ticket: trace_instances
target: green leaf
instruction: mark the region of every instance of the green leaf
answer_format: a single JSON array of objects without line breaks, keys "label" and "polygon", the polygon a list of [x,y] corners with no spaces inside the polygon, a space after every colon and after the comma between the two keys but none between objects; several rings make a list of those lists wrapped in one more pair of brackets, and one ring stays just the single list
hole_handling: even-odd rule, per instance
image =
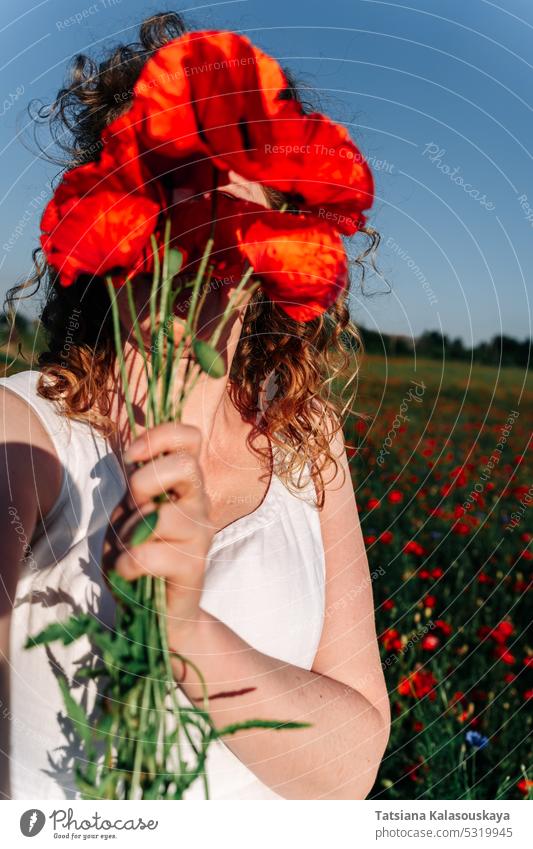
[{"label": "green leaf", "polygon": [[142,518],[134,528],[130,540],[130,546],[134,547],[146,541],[152,534],[157,524],[158,518],[158,511],[154,510],[142,517]]},{"label": "green leaf", "polygon": [[200,368],[211,377],[218,379],[225,375],[225,367],[224,360],[216,349],[211,345],[203,340],[195,339],[193,342],[193,351]]},{"label": "green leaf", "polygon": [[134,589],[132,582],[128,581],[116,572],[117,571],[111,570],[107,575],[108,580],[114,595],[124,601],[130,603],[134,601]]},{"label": "green leaf", "polygon": [[62,694],[67,714],[73,724],[78,735],[82,739],[86,746],[85,756],[89,759],[93,749],[92,731],[88,718],[83,709],[76,701],[71,694],[67,680],[63,675],[58,678],[59,686]]},{"label": "green leaf", "polygon": [[242,730],[258,728],[280,730],[302,729],[311,727],[311,723],[306,723],[290,721],[262,720],[250,720],[239,723],[235,723],[224,727],[216,731],[213,736],[217,738],[232,735]]},{"label": "green leaf", "polygon": [[97,724],[94,730],[98,737],[105,739],[107,739],[112,730],[113,724],[115,720],[114,716],[111,714],[104,714],[100,719]]},{"label": "green leaf", "polygon": [[86,615],[73,616],[64,622],[56,622],[49,625],[36,635],[28,638],[26,643],[25,648],[30,648],[35,646],[47,644],[60,639],[64,645],[68,645],[92,630],[93,617]]},{"label": "green leaf", "polygon": [[182,252],[177,249],[169,249],[167,257],[168,269],[168,273],[171,280],[179,272],[182,266],[183,262],[183,256]]}]

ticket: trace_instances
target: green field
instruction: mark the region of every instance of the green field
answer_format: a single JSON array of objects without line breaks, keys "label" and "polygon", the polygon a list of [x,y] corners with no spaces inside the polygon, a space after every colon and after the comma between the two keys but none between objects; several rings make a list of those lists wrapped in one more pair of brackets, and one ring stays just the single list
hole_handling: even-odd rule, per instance
[{"label": "green field", "polygon": [[531,669],[533,651],[527,640],[527,596],[531,588],[533,477],[528,462],[531,433],[533,385],[519,368],[500,369],[431,360],[383,359],[372,355],[363,361],[355,409],[372,417],[364,425],[353,417],[347,429],[354,483],[372,574],[382,659],[393,710],[391,741],[372,795],[377,798],[426,798],[430,799],[523,798],[532,795],[530,699],[533,695]]}]

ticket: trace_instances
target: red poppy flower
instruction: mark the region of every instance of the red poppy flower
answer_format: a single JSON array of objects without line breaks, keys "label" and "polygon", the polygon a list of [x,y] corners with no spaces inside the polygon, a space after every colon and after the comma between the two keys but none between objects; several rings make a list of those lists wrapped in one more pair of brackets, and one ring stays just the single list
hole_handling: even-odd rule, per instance
[{"label": "red poppy flower", "polygon": [[401,648],[401,640],[399,632],[395,629],[391,628],[385,631],[381,636],[381,641],[386,651],[399,651]]},{"label": "red poppy flower", "polygon": [[386,599],[383,603],[382,607],[386,610],[390,610],[394,609],[395,605],[395,602],[391,599]]},{"label": "red poppy flower", "polygon": [[504,646],[499,645],[495,647],[494,652],[497,658],[501,660],[505,663],[509,665],[513,665],[516,661],[515,656]]},{"label": "red poppy flower", "polygon": [[384,530],[379,536],[379,541],[387,545],[391,543],[393,540],[393,533],[388,530]]},{"label": "red poppy flower", "polygon": [[[49,264],[59,272],[61,285],[69,286],[80,274],[103,274],[117,268],[132,269],[142,256],[142,252],[155,228],[162,208],[162,198],[159,186],[146,181],[146,175],[138,158],[129,159],[122,159],[123,164],[110,169],[95,162],[80,166],[66,173],[46,208],[41,221],[41,243]],[[126,145],[124,157],[129,149]]]},{"label": "red poppy flower", "polygon": [[510,621],[506,620],[501,622],[490,632],[490,636],[498,643],[502,646],[507,640],[514,632],[514,627]]},{"label": "red poppy flower", "polygon": [[436,596],[432,595],[426,595],[423,600],[423,602],[424,606],[430,608],[434,608],[437,602],[437,600]]},{"label": "red poppy flower", "polygon": [[200,166],[207,158],[221,169],[231,169],[250,180],[261,182],[290,196],[292,204],[307,212],[311,211],[343,233],[352,234],[365,223],[363,212],[371,206],[373,197],[373,179],[367,164],[345,129],[317,113],[306,115],[300,105],[290,95],[290,86],[278,64],[244,37],[230,32],[205,31],[189,33],[163,46],[146,63],[134,88],[135,95],[130,114],[145,149],[166,161],[169,171],[178,164]]},{"label": "red poppy flower", "polygon": [[421,556],[425,554],[425,550],[421,544],[413,540],[411,540],[404,544],[403,552],[407,554],[411,553],[416,555]]},{"label": "red poppy flower", "polygon": [[370,498],[367,503],[367,510],[372,510],[379,507],[381,503],[379,499],[375,498]]},{"label": "red poppy flower", "polygon": [[533,789],[533,780],[525,779],[521,779],[516,786],[524,795],[528,795]]},{"label": "red poppy flower", "polygon": [[436,635],[428,634],[424,636],[421,642],[422,649],[429,651],[434,651],[440,644],[440,639]]},{"label": "red poppy flower", "polygon": [[388,501],[391,503],[401,503],[404,497],[402,492],[398,490],[391,490],[388,496]]},{"label": "red poppy flower", "polygon": [[279,304],[287,314],[297,321],[308,321],[323,313],[341,294],[347,286],[348,278],[346,255],[341,239],[330,226],[308,216],[266,211],[252,219],[244,219],[241,249],[254,270],[270,300]]},{"label": "red poppy flower", "polygon": [[480,572],[477,576],[477,581],[482,584],[490,584],[494,583],[493,579],[486,573],[482,572]]},{"label": "red poppy flower", "polygon": [[427,695],[430,701],[434,701],[436,697],[435,688],[437,682],[432,673],[423,669],[419,669],[409,674],[407,677],[402,678],[397,688],[400,695],[410,696],[420,700]]},{"label": "red poppy flower", "polygon": [[453,633],[453,627],[448,623],[444,620],[438,619],[434,621],[435,627],[440,631],[442,635],[448,637]]},{"label": "red poppy flower", "polygon": [[461,691],[456,691],[452,696],[450,700],[450,706],[460,703],[465,701],[465,694]]}]

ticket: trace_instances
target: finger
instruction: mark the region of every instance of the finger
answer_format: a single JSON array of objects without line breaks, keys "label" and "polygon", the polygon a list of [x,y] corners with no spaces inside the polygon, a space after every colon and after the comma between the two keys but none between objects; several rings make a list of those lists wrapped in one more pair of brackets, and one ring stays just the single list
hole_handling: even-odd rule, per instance
[{"label": "finger", "polygon": [[192,590],[201,585],[205,555],[202,551],[191,551],[190,546],[183,548],[178,543],[172,544],[159,542],[149,541],[124,552],[115,560],[114,569],[127,580],[135,580],[144,576],[161,577],[168,580],[173,589]]},{"label": "finger", "polygon": [[204,481],[200,467],[196,460],[190,455],[163,455],[133,472],[129,479],[129,486],[131,498],[136,506],[141,506],[161,494],[172,494],[184,499],[203,498]]},{"label": "finger", "polygon": [[212,539],[214,528],[209,518],[208,498],[204,498],[187,501],[168,502],[158,506],[158,521],[153,533],[154,539],[182,542],[193,539],[197,534],[204,535]]},{"label": "finger", "polygon": [[183,451],[198,457],[200,452],[202,438],[200,430],[196,427],[175,422],[168,422],[149,429],[134,441],[125,453],[124,460],[129,463],[146,461],[160,454]]},{"label": "finger", "polygon": [[188,500],[204,499],[204,482],[202,472],[198,463],[194,458],[186,454],[178,456],[174,454],[165,454],[136,470],[129,476],[129,488],[132,501],[137,506],[142,506],[161,494],[172,495]]}]

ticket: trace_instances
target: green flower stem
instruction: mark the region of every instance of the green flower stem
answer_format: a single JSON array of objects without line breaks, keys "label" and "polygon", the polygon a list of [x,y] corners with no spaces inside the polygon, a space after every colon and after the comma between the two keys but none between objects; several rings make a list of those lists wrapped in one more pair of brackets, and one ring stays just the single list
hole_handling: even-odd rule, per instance
[{"label": "green flower stem", "polygon": [[141,790],[141,782],[140,778],[143,760],[144,738],[146,733],[146,729],[151,691],[151,681],[150,677],[146,677],[143,682],[143,692],[142,703],[140,707],[139,727],[135,742],[135,756],[129,798],[133,800],[137,799]]},{"label": "green flower stem", "polygon": [[[209,340],[211,345],[216,347],[234,308],[240,304],[239,297],[244,290],[253,273],[254,269],[250,266],[244,274],[237,287],[228,301],[220,322]],[[250,287],[253,294],[259,287],[259,282]]]},{"label": "green flower stem", "polygon": [[161,646],[165,671],[170,687],[171,696],[176,713],[176,719],[178,726],[176,739],[177,741],[178,757],[180,765],[180,773],[184,771],[186,767],[181,747],[180,738],[180,733],[182,722],[182,716],[181,707],[177,698],[175,690],[176,686],[173,671],[171,666],[167,630],[166,582],[164,578],[155,578],[155,596]]},{"label": "green flower stem", "polygon": [[143,360],[148,389],[149,409],[153,420],[155,421],[156,402],[155,387],[150,374],[150,365],[139,324],[137,313],[135,306],[131,282],[131,278],[128,277],[125,284],[126,288],[129,308],[135,337]]},{"label": "green flower stem", "polygon": [[[154,398],[155,396],[159,375],[160,352],[158,342],[157,311],[157,295],[159,287],[161,270],[160,266],[159,249],[155,236],[151,236],[151,242],[154,264],[152,284],[150,296],[150,310],[151,344],[152,375]],[[159,412],[155,401],[153,410],[154,418],[154,425],[159,424]]]},{"label": "green flower stem", "polygon": [[111,304],[113,327],[115,344],[119,363],[129,424],[133,438],[136,438],[136,425],[130,392],[126,366],[123,352],[121,336],[120,323],[117,300],[117,295],[113,285],[111,277],[107,276],[106,281]]}]

